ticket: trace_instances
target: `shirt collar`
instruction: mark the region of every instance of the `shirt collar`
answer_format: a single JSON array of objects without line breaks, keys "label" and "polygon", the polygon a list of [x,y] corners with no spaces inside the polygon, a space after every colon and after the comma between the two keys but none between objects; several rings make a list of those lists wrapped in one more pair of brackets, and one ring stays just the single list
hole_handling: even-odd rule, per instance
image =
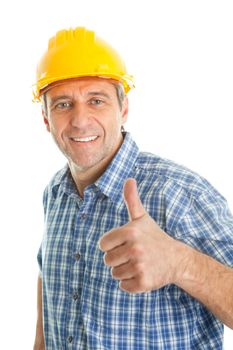
[{"label": "shirt collar", "polygon": [[52,192],[55,197],[61,193],[63,192],[67,194],[68,195],[78,195],[77,189],[70,172],[69,166],[67,163],[54,177],[51,184],[52,190]]},{"label": "shirt collar", "polygon": [[139,151],[138,147],[131,137],[130,133],[125,132],[123,142],[119,150],[101,177],[95,182],[95,186],[97,186],[100,190],[103,193],[114,201],[119,199],[119,197],[122,197],[123,191],[123,186],[126,179],[132,176],[135,164]]},{"label": "shirt collar", "polygon": [[[123,186],[126,179],[132,176],[135,164],[139,151],[138,147],[132,138],[129,132],[125,132],[123,142],[120,148],[115,156],[105,171],[99,179],[93,184],[87,187],[85,191],[94,187],[96,189],[97,189],[113,201],[117,201],[123,198]],[[68,164],[58,173],[53,182],[53,191],[55,191],[59,188],[68,195],[78,195],[76,186],[71,175]]]}]

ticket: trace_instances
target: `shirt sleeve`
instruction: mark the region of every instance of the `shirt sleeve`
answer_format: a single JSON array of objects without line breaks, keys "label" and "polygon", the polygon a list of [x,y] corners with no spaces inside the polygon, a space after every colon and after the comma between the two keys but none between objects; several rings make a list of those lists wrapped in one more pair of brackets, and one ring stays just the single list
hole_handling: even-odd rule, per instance
[{"label": "shirt sleeve", "polygon": [[220,262],[230,267],[233,267],[233,217],[229,209],[226,201],[220,194],[216,194],[216,192],[206,191],[197,198],[192,198],[189,208],[183,217],[181,218],[176,227],[175,234],[176,238],[204,253],[214,258]]},{"label": "shirt sleeve", "polygon": [[[41,279],[42,277],[42,273],[43,263],[42,254],[43,242],[44,236],[41,243],[41,244],[39,248],[37,256],[37,260],[39,268],[39,275]],[[48,189],[47,186],[43,194],[43,199],[44,215],[44,220],[46,216],[47,205],[48,191]]]},{"label": "shirt sleeve", "polygon": [[37,260],[39,268],[39,277],[42,278],[42,245],[41,243],[37,256]]}]

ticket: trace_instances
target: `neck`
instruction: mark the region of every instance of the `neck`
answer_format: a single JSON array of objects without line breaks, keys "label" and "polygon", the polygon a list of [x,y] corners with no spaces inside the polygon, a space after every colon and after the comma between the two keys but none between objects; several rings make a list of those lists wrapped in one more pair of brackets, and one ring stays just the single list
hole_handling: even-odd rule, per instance
[{"label": "neck", "polygon": [[[77,170],[77,169],[76,165],[72,164],[70,164],[70,170],[74,181],[78,190],[80,196],[83,198],[85,188],[92,184],[101,176],[105,169],[97,169],[94,171],[96,172],[90,171],[93,170],[93,169],[85,171],[81,172],[83,171]],[[106,166],[105,168],[108,166],[106,164]]]},{"label": "neck", "polygon": [[71,173],[72,176],[78,190],[80,196],[83,198],[85,188],[94,183],[104,172],[112,160],[119,149],[123,141],[123,139],[122,139],[114,153],[110,155],[92,167],[85,169],[81,170],[79,166],[71,161],[69,161],[69,165]]}]

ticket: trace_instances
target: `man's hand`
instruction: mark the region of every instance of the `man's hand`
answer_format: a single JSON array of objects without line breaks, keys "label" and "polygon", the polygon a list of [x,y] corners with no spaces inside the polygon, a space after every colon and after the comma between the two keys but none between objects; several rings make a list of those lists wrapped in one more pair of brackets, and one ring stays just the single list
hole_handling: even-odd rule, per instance
[{"label": "man's hand", "polygon": [[233,283],[233,269],[223,265],[214,259],[173,238],[166,234],[148,214],[145,210],[139,198],[136,183],[134,179],[128,179],[125,184],[124,189],[124,196],[130,218],[130,222],[121,227],[113,229],[105,234],[100,241],[100,247],[105,253],[104,259],[106,264],[112,267],[112,276],[120,281],[120,288],[129,292],[144,292],[159,288],[167,284],[173,283],[184,290],[203,304],[225,324],[229,327],[233,329],[233,301],[232,297]]},{"label": "man's hand", "polygon": [[159,288],[165,285],[176,281],[177,268],[180,264],[180,260],[179,247],[183,244],[175,240],[165,233],[149,215],[144,208],[138,194],[136,182],[134,179],[129,179],[125,182],[124,191],[124,197],[130,218],[130,222],[118,228],[115,228],[104,234],[100,241],[100,249],[105,252],[104,259],[106,265],[112,267],[112,277],[120,281],[119,285],[121,289],[130,292],[144,292]]},{"label": "man's hand", "polygon": [[42,281],[40,277],[38,277],[37,288],[37,316],[36,333],[34,345],[33,350],[45,350],[45,344],[43,330],[43,325],[42,306]]}]

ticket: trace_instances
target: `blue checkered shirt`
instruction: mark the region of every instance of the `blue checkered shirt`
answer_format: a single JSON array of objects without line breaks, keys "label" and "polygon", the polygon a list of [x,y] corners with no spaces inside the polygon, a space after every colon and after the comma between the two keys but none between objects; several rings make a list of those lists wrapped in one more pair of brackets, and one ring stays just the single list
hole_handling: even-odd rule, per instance
[{"label": "blue checkered shirt", "polygon": [[118,282],[112,278],[110,268],[103,263],[103,252],[99,249],[98,242],[102,235],[113,228],[123,225],[129,221],[127,209],[124,203],[122,192],[124,181],[131,176],[136,179],[141,199],[145,208],[163,230],[173,237],[209,255],[228,266],[233,266],[233,218],[223,197],[203,178],[187,169],[172,162],[148,153],[140,153],[130,134],[126,133],[123,144],[104,174],[93,184],[87,187],[82,199],[79,195],[67,166],[56,174],[44,192],[45,230],[38,257],[43,286],[43,315],[46,350],[113,350],[185,350],[222,349],[223,325],[200,303],[175,285],[171,285],[146,293],[130,294],[119,289]]}]

